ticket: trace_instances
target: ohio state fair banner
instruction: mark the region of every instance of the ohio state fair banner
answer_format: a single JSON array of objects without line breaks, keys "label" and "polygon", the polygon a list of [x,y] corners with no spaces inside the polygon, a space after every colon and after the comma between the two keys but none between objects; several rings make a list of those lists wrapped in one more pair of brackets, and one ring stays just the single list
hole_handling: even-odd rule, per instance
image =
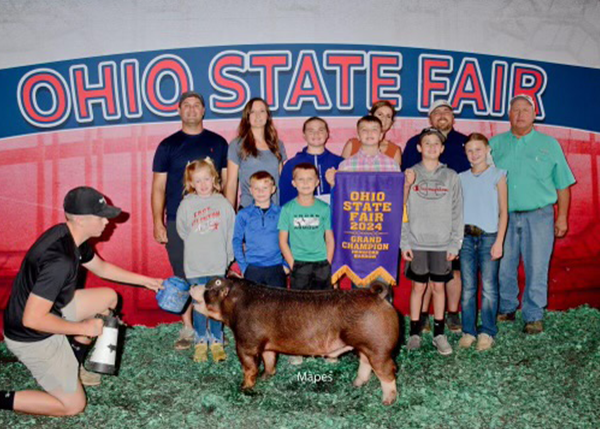
[{"label": "ohio state fair banner", "polygon": [[448,99],[459,118],[496,120],[506,116],[509,101],[514,94],[529,94],[536,104],[536,120],[586,130],[600,131],[600,123],[590,106],[595,106],[595,97],[600,89],[599,71],[595,69],[470,53],[397,47],[361,45],[290,44],[286,45],[240,45],[221,47],[198,47],[165,51],[139,52],[63,61],[0,70],[0,115],[4,120],[0,125],[0,139],[47,131],[178,120],[178,99],[182,92],[193,89],[205,94],[207,105],[206,119],[238,119],[246,102],[254,96],[262,96],[276,116],[361,116],[378,100],[389,100],[403,117],[424,117],[435,99]]},{"label": "ohio state fair banner", "polygon": [[336,184],[333,191],[332,205],[333,227],[336,245],[332,268],[332,283],[338,280],[345,274],[358,286],[368,286],[374,279],[381,278],[389,284],[396,284],[403,206],[404,174],[399,172],[337,172],[336,177]]}]

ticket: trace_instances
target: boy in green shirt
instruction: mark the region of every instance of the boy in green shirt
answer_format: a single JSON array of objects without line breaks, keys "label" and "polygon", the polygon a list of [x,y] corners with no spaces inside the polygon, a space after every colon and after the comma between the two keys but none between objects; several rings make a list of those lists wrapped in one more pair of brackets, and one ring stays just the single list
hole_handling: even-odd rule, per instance
[{"label": "boy in green shirt", "polygon": [[291,288],[302,290],[321,290],[331,288],[331,265],[334,249],[334,238],[331,226],[331,216],[329,204],[315,198],[314,192],[319,183],[319,176],[315,166],[309,163],[300,163],[294,167],[292,184],[298,190],[298,197],[284,204],[278,224],[280,249],[291,270]]}]

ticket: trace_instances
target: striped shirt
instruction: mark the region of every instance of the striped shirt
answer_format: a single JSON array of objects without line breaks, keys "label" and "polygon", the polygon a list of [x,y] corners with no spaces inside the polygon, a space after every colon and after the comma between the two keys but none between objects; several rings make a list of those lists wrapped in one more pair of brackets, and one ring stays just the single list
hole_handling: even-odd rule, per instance
[{"label": "striped shirt", "polygon": [[367,172],[391,172],[400,171],[400,168],[396,162],[392,159],[378,151],[376,155],[367,155],[362,148],[356,154],[345,160],[339,165],[339,171],[356,172],[360,171]]}]

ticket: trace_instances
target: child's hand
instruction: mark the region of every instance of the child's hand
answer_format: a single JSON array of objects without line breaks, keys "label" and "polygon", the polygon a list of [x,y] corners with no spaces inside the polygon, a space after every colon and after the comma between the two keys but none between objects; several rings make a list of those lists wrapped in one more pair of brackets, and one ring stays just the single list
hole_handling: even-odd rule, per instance
[{"label": "child's hand", "polygon": [[457,255],[449,252],[447,252],[447,261],[452,261],[456,259],[457,257]]},{"label": "child's hand", "polygon": [[404,251],[402,251],[402,257],[407,261],[412,261],[413,259],[413,253],[411,249]]},{"label": "child's hand", "polygon": [[332,167],[325,171],[325,178],[330,185],[331,186],[333,187],[335,184],[335,179],[336,169],[333,167]]},{"label": "child's hand", "polygon": [[491,258],[492,260],[496,260],[500,259],[503,255],[503,246],[501,242],[496,241],[492,247],[491,250]]},{"label": "child's hand", "polygon": [[284,265],[283,268],[285,274],[288,275],[289,275],[290,271],[291,273],[290,268],[288,268],[288,267]]},{"label": "child's hand", "polygon": [[412,186],[414,183],[416,179],[416,174],[414,170],[412,169],[408,169],[404,172],[405,174],[405,185]]}]

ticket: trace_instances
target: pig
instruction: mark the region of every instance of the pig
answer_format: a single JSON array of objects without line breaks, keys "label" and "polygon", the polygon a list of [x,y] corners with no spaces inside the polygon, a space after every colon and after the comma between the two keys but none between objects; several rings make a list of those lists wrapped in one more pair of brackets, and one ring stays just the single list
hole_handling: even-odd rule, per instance
[{"label": "pig", "polygon": [[383,404],[390,405],[395,402],[397,394],[396,379],[396,366],[392,356],[399,340],[399,320],[397,312],[385,298],[387,291],[385,287],[378,293],[377,288],[358,290],[298,291],[264,287],[242,279],[217,277],[213,279],[204,287],[199,286],[192,288],[191,293],[196,311],[216,320],[224,322],[233,331],[237,354],[243,369],[242,390],[254,388],[259,370],[260,358],[264,361],[264,379],[275,374],[277,354],[337,357],[351,350],[357,350],[360,361],[358,373],[353,385],[359,387],[367,383],[373,370],[380,381],[383,394]]}]

